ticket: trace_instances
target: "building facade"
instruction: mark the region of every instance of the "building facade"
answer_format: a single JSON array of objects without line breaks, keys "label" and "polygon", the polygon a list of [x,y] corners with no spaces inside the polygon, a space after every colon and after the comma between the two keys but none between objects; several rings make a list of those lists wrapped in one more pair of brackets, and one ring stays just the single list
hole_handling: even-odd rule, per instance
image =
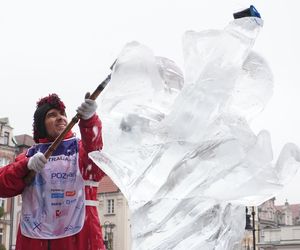
[{"label": "building facade", "polygon": [[[278,206],[275,205],[275,198],[272,198],[256,208],[248,208],[252,210],[246,217],[246,228],[244,237],[241,245],[241,249],[250,250],[254,250],[254,241],[255,243],[255,250],[287,250],[289,249],[300,250],[300,204],[289,204],[287,201],[284,205]],[[255,227],[253,227],[253,217],[255,221]]]},{"label": "building facade", "polygon": [[274,202],[275,200],[274,198],[262,204],[259,209],[259,217],[261,229],[260,232],[260,240],[258,245],[261,250],[291,250],[289,249],[300,250],[300,225],[299,221],[300,215],[300,204],[290,204],[286,201],[284,205],[280,206],[275,206]]},{"label": "building facade", "polygon": [[107,246],[107,250],[131,250],[130,221],[130,214],[128,206],[127,201],[119,189],[111,180],[108,176],[105,176],[100,182],[98,189],[98,197],[99,203],[98,210],[101,223],[102,227],[102,231],[104,239],[105,245]]},{"label": "building facade", "polygon": [[[300,250],[300,204],[290,204],[286,201],[284,205],[278,206],[275,205],[275,197],[261,204],[259,207],[250,207],[246,211],[246,227],[244,237],[241,243],[241,249],[248,250],[254,250],[254,241],[255,243],[255,250],[287,250],[289,249]],[[253,217],[254,219],[254,228],[253,225]]]},{"label": "building facade", "polygon": [[282,226],[275,228],[265,228],[261,233],[261,240],[258,246],[259,246],[261,250],[299,250],[300,248],[300,228],[299,224],[294,226]]},{"label": "building facade", "polygon": [[[17,148],[16,143],[13,136],[13,128],[10,126],[8,118],[0,118],[0,167],[4,166],[14,161],[16,153]],[[13,212],[12,208],[13,204],[13,198],[6,199],[0,198],[0,206],[2,211],[2,215],[0,219],[0,244],[2,244],[7,248],[5,249],[10,249],[12,244],[11,240],[12,238],[12,227],[13,219],[12,221]]]}]

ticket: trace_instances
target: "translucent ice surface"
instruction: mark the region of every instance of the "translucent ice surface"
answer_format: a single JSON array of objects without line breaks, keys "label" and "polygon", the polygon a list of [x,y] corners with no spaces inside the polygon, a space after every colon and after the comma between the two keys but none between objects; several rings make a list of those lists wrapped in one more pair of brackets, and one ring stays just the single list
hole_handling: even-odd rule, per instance
[{"label": "translucent ice surface", "polygon": [[132,249],[139,250],[193,249],[197,250],[216,249],[236,249],[244,232],[245,216],[244,205],[257,205],[274,196],[299,168],[300,154],[298,148],[292,144],[285,145],[277,161],[273,159],[269,132],[263,131],[255,135],[248,124],[264,107],[272,95],[272,74],[264,59],[251,50],[262,24],[262,19],[250,17],[232,21],[224,30],[211,30],[199,32],[188,32],[184,35],[183,44],[185,64],[184,75],[174,62],[166,58],[155,57],[150,49],[136,42],[128,43],[121,53],[114,68],[111,81],[100,97],[99,108],[103,125],[104,149],[100,152],[91,152],[90,156],[111,178],[127,198],[131,213]]}]

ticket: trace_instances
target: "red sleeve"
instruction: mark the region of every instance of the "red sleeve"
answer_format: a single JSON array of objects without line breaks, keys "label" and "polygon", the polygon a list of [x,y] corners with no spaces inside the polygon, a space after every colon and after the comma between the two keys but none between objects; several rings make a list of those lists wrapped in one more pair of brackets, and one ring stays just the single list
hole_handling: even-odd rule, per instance
[{"label": "red sleeve", "polygon": [[102,139],[102,125],[99,118],[96,114],[88,120],[80,120],[79,125],[80,130],[81,134],[81,140],[79,143],[79,164],[83,178],[86,180],[100,181],[103,176],[105,175],[103,171],[95,164],[94,164],[92,160],[88,158],[88,153],[94,151],[102,149],[103,144]]},{"label": "red sleeve", "polygon": [[22,192],[26,185],[23,179],[25,175],[27,175],[28,171],[29,171],[27,167],[28,158],[24,155],[26,154],[21,154],[16,158],[15,162],[1,168],[0,169],[0,197],[6,198],[15,196],[21,193],[23,193]]},{"label": "red sleeve", "polygon": [[85,120],[81,119],[79,123],[80,132],[81,134],[82,144],[86,152],[88,153],[93,151],[102,149],[103,144],[102,139],[102,125],[98,115],[95,114],[95,115],[90,118],[91,119]]}]

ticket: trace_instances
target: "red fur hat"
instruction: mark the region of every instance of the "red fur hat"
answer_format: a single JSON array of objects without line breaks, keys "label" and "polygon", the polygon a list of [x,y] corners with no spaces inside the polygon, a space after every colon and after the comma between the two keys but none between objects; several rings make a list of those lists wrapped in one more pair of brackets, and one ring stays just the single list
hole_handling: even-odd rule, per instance
[{"label": "red fur hat", "polygon": [[37,105],[36,110],[34,114],[33,131],[33,135],[34,141],[38,143],[39,139],[46,138],[47,138],[47,133],[44,122],[45,118],[46,115],[49,110],[54,108],[65,112],[65,106],[63,102],[60,99],[57,94],[50,94],[50,95],[40,99],[37,103]]}]

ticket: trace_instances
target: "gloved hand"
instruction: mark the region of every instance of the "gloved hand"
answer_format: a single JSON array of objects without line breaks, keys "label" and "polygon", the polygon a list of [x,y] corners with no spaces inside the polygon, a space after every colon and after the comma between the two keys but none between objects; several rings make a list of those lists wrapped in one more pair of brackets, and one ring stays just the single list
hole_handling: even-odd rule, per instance
[{"label": "gloved hand", "polygon": [[37,153],[31,157],[30,158],[27,165],[28,169],[32,170],[36,172],[40,172],[44,167],[47,162],[47,160],[44,155],[43,153],[39,152]]},{"label": "gloved hand", "polygon": [[86,120],[92,117],[95,113],[97,108],[97,104],[95,100],[88,99],[90,95],[88,92],[85,96],[85,100],[81,105],[81,106],[77,108],[77,112],[79,115],[81,119]]}]

